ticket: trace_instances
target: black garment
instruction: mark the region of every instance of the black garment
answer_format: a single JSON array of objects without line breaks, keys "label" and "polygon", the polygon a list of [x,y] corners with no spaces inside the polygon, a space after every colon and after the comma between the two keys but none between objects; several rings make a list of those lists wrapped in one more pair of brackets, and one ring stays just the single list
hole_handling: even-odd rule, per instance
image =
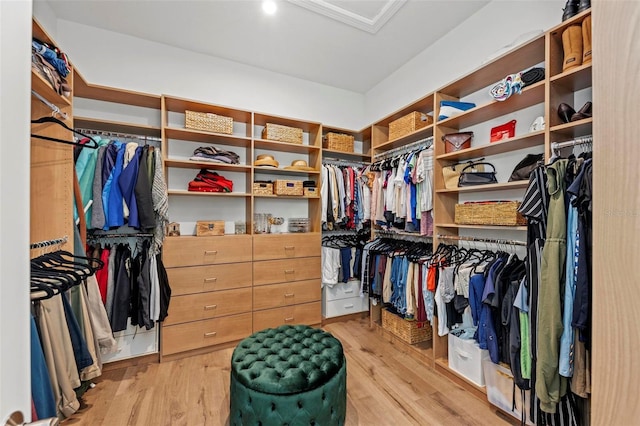
[{"label": "black garment", "polygon": [[129,268],[131,261],[131,254],[129,246],[119,245],[116,252],[116,260],[117,264],[114,270],[115,275],[114,286],[114,294],[111,323],[113,332],[122,331],[127,328],[127,320],[130,312],[131,280],[129,272]]},{"label": "black garment", "polygon": [[141,229],[151,229],[155,228],[156,223],[151,190],[151,185],[149,181],[149,173],[147,159],[149,155],[154,155],[154,152],[149,152],[149,147],[144,145],[140,158],[138,174],[136,184],[134,188],[134,192],[136,199],[136,203],[138,210],[138,218]]},{"label": "black garment", "polygon": [[138,313],[138,324],[140,327],[144,327],[148,330],[153,328],[154,324],[150,317],[150,294],[151,290],[150,271],[150,263],[148,251],[149,247],[147,242],[145,242],[142,252],[138,256],[140,264],[140,273],[137,278],[137,282],[139,290],[138,299],[139,306]]},{"label": "black garment", "polygon": [[167,273],[165,268],[162,262],[162,258],[161,254],[156,254],[157,269],[160,286],[160,310],[158,322],[162,322],[166,318],[168,314],[168,310],[170,302],[171,294],[171,290]]}]

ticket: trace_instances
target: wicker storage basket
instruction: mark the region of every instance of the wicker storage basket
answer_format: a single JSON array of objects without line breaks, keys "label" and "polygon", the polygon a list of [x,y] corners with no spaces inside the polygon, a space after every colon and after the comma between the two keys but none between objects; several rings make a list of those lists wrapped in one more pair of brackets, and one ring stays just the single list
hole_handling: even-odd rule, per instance
[{"label": "wicker storage basket", "polygon": [[303,138],[303,133],[302,129],[298,128],[281,125],[270,123],[266,123],[266,125],[262,132],[262,138],[269,140],[293,143],[298,144],[302,144]]},{"label": "wicker storage basket", "polygon": [[313,197],[318,196],[319,192],[318,192],[317,188],[313,187],[306,187],[308,188],[304,188],[304,196]]},{"label": "wicker storage basket", "polygon": [[407,343],[412,344],[423,342],[432,339],[432,331],[431,326],[428,322],[422,323],[422,327],[419,327],[420,323],[406,320],[382,308],[382,327]]},{"label": "wicker storage basket", "polygon": [[494,202],[471,202],[455,205],[455,224],[478,225],[500,225],[509,226],[526,225],[528,221],[516,210],[520,207],[520,202],[514,201],[498,201]]},{"label": "wicker storage basket", "polygon": [[257,195],[273,195],[273,183],[259,182],[254,182],[253,185],[253,193]]},{"label": "wicker storage basket", "polygon": [[394,140],[417,130],[425,127],[433,123],[433,118],[426,114],[415,111],[394,121],[389,124],[389,140]]},{"label": "wicker storage basket", "polygon": [[354,152],[354,137],[350,135],[330,132],[324,136],[323,140],[325,149],[335,150],[350,153]]},{"label": "wicker storage basket", "polygon": [[284,195],[303,196],[303,181],[281,180],[276,180],[274,187],[274,193],[277,195]]},{"label": "wicker storage basket", "polygon": [[233,134],[233,120],[231,117],[227,117],[210,113],[204,113],[185,110],[185,127],[187,128],[212,132],[228,134]]}]

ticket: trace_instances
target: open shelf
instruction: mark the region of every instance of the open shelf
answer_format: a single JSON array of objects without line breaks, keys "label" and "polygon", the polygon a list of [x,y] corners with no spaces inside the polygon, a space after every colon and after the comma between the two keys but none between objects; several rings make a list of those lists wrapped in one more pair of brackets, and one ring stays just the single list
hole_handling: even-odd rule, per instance
[{"label": "open shelf", "polygon": [[247,137],[229,135],[225,134],[180,128],[172,127],[165,127],[164,130],[166,138],[186,141],[207,143],[241,147],[249,147],[251,138]]},{"label": "open shelf", "polygon": [[271,198],[292,199],[299,199],[303,200],[310,199],[318,199],[321,197],[318,195],[311,196],[297,195],[274,195],[254,194],[254,198]]},{"label": "open shelf", "polygon": [[70,99],[58,94],[49,83],[38,73],[32,69],[31,74],[31,89],[36,92],[48,101],[53,104],[60,108],[71,105],[71,101]]},{"label": "open shelf", "polygon": [[417,111],[425,113],[429,113],[433,112],[434,99],[434,95],[435,94],[431,93],[417,100],[408,106],[394,112],[378,122],[374,123],[375,126],[379,126],[388,127],[390,122],[394,121],[414,111]]},{"label": "open shelf", "polygon": [[532,106],[544,102],[545,94],[545,81],[541,81],[523,89],[521,94],[514,94],[504,101],[499,101],[493,100],[483,105],[482,104],[460,114],[437,122],[437,124],[443,126],[451,128],[465,128]]},{"label": "open shelf", "polygon": [[106,120],[84,117],[74,116],[74,127],[84,129],[98,130],[102,131],[154,137],[161,137],[161,129],[157,127],[145,125],[140,125],[128,123]]},{"label": "open shelf", "polygon": [[560,86],[572,92],[578,91],[592,86],[592,63],[587,64],[572,68],[569,70],[553,77],[549,80],[552,84]]},{"label": "open shelf", "polygon": [[87,83],[80,73],[76,71],[74,77],[74,90],[73,97],[85,98],[121,104],[157,109],[161,108],[161,96],[139,92],[92,84]]},{"label": "open shelf", "polygon": [[418,141],[421,139],[427,138],[433,136],[434,125],[432,124],[422,128],[414,131],[406,135],[396,139],[389,141],[383,143],[379,145],[372,147],[379,152],[380,152],[400,147],[410,143]]},{"label": "open shelf", "polygon": [[449,223],[444,223],[442,224],[436,224],[436,226],[442,228],[465,229],[481,229],[494,230],[515,231],[526,231],[528,226],[515,226],[493,225],[469,225]]},{"label": "open shelf", "polygon": [[260,139],[254,139],[254,148],[257,149],[272,150],[276,151],[296,153],[303,154],[307,154],[321,151],[321,147],[307,145],[297,144]]},{"label": "open shelf", "polygon": [[545,60],[545,35],[541,34],[531,40],[526,42],[522,45],[518,46],[498,57],[489,63],[481,66],[437,91],[453,97],[461,98],[484,88],[503,79],[507,75],[523,71]]},{"label": "open shelf", "polygon": [[[569,123],[563,123],[563,124],[551,127],[550,130],[553,134],[559,134],[564,137],[577,138],[575,137],[587,136],[592,134],[592,127],[593,117]],[[559,140],[552,135],[552,141],[557,141]]]},{"label": "open shelf", "polygon": [[285,117],[281,117],[276,115],[272,115],[259,113],[254,113],[254,125],[264,126],[268,123],[278,124],[292,127],[301,128],[306,132],[312,132],[320,130],[321,123],[317,122],[311,122],[303,121]]},{"label": "open shelf", "polygon": [[246,123],[251,123],[251,112],[231,108],[182,98],[167,96],[165,94],[164,98],[165,108],[169,111],[176,112],[184,114],[186,110],[197,112],[211,113],[227,117],[231,117],[235,121]]},{"label": "open shelf", "polygon": [[370,162],[371,154],[369,153],[357,153],[334,150],[324,148],[322,149],[323,157],[330,157],[334,155],[338,158],[342,158],[351,160],[367,162],[368,163]]},{"label": "open shelf", "polygon": [[168,190],[168,195],[187,196],[200,196],[223,197],[235,197],[246,198],[252,195],[247,193],[231,192],[200,192],[184,190]]},{"label": "open shelf", "polygon": [[170,167],[182,168],[201,169],[205,169],[220,170],[236,172],[246,172],[251,170],[251,166],[244,165],[228,164],[213,162],[207,162],[205,161],[201,162],[189,160],[181,159],[173,159],[169,158],[165,160],[165,166]]},{"label": "open shelf", "polygon": [[295,170],[291,170],[280,168],[266,167],[258,166],[254,166],[254,172],[257,173],[278,174],[289,175],[309,175],[320,174],[320,171],[316,170],[310,171]]},{"label": "open shelf", "polygon": [[503,183],[491,184],[462,187],[451,189],[439,189],[435,191],[438,193],[448,193],[471,192],[476,192],[493,191],[515,189],[520,189],[528,187],[529,181],[527,180],[521,180],[523,181],[518,181]]},{"label": "open shelf", "polygon": [[521,149],[544,145],[544,138],[545,132],[544,130],[517,137],[498,142],[495,142],[450,153],[437,156],[438,160],[447,160],[456,161],[488,156],[510,152]]}]

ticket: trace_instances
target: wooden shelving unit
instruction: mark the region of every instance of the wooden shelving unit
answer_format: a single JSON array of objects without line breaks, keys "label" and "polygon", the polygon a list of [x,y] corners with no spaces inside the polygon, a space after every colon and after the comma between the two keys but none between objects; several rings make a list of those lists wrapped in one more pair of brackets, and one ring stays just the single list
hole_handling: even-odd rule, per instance
[{"label": "wooden shelving unit", "polygon": [[202,143],[218,144],[223,145],[241,147],[249,147],[251,142],[251,138],[247,137],[209,132],[175,127],[164,127],[165,137],[168,139],[172,139]]},{"label": "wooden shelving unit", "polygon": [[527,188],[529,181],[515,181],[512,182],[492,184],[472,186],[462,187],[450,189],[444,188],[436,189],[436,193],[462,193],[493,191],[500,191],[510,189],[518,189]]},{"label": "wooden shelving unit", "polygon": [[500,231],[526,231],[527,227],[525,226],[507,226],[485,225],[469,225],[450,223],[442,223],[437,225],[437,226],[441,228],[462,229],[482,229]]},{"label": "wooden shelving unit", "polygon": [[170,189],[168,192],[169,195],[186,196],[209,197],[237,197],[244,198],[251,197],[251,194],[246,193],[234,192],[202,192],[183,190]]},{"label": "wooden shelving unit", "polygon": [[246,172],[250,171],[252,167],[244,165],[228,164],[212,162],[201,162],[183,159],[178,159],[168,158],[164,160],[166,168],[167,167],[201,169],[205,168],[206,169],[221,170],[225,171]]},{"label": "wooden shelving unit", "polygon": [[160,137],[161,133],[160,127],[134,124],[109,120],[75,116],[74,119],[74,126],[77,128],[86,128],[108,132],[124,133],[152,137]]},{"label": "wooden shelving unit", "polygon": [[436,159],[443,160],[459,161],[506,153],[521,149],[537,146],[543,146],[545,138],[545,130],[539,131],[501,141],[469,148],[454,152],[439,155]]}]

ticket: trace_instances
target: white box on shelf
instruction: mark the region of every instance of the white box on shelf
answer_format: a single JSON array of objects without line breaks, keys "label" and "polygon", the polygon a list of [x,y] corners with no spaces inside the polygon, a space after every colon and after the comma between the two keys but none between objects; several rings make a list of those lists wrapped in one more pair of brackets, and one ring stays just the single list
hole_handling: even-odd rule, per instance
[{"label": "white box on shelf", "polygon": [[448,335],[448,361],[449,367],[469,380],[479,386],[485,386],[485,381],[483,375],[482,361],[489,358],[488,351],[480,349],[476,341],[472,339],[464,339],[456,336],[451,331]]},{"label": "white box on shelf", "polygon": [[[525,396],[523,402],[520,390],[516,386],[515,393],[515,401],[514,400],[514,384],[513,377],[510,370],[503,365],[495,364],[487,357],[482,362],[488,401],[495,406],[519,420],[521,419],[522,408],[524,402],[524,408],[527,415],[526,425],[533,425],[529,418],[529,405],[530,391],[525,391]],[[514,401],[515,403],[515,409],[513,409]]]}]

